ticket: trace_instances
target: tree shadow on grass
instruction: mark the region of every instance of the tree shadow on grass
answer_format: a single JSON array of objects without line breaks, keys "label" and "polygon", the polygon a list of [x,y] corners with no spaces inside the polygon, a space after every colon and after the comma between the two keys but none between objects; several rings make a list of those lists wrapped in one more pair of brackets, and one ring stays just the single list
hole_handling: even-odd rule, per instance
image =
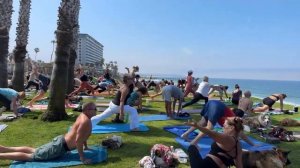
[{"label": "tree shadow on grass", "polygon": [[39,118],[42,113],[43,115],[43,111],[31,111],[33,112],[29,112],[23,115],[22,118],[31,119],[33,119],[34,120]]}]

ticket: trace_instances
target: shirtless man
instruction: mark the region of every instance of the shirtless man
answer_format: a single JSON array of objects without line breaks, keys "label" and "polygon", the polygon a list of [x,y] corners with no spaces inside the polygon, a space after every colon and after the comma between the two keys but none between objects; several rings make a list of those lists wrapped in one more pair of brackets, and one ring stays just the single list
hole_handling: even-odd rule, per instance
[{"label": "shirtless man", "polygon": [[57,158],[74,149],[77,149],[81,160],[85,164],[92,164],[91,160],[84,157],[83,150],[88,150],[87,141],[91,133],[91,117],[95,116],[96,112],[96,105],[90,102],[83,105],[83,112],[77,118],[70,131],[64,135],[57,136],[49,143],[37,148],[27,147],[28,146],[18,147],[10,147],[0,146],[0,159],[6,159],[20,161],[44,161],[53,159]]}]

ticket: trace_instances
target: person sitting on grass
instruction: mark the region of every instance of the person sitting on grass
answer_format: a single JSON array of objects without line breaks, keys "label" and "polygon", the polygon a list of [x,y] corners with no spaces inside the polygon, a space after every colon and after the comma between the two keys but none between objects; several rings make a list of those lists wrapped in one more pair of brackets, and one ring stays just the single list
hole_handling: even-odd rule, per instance
[{"label": "person sitting on grass", "polygon": [[194,122],[188,122],[187,125],[191,126],[198,129],[205,134],[212,138],[215,141],[211,145],[211,149],[209,153],[203,159],[199,153],[198,145],[192,144],[188,147],[188,152],[190,163],[191,168],[207,167],[212,168],[222,168],[234,166],[238,168],[243,167],[242,162],[242,149],[241,145],[239,141],[239,136],[243,129],[243,122],[241,118],[237,117],[230,117],[225,120],[224,125],[224,133],[219,133],[205,127],[200,126]]},{"label": "person sitting on grass", "polygon": [[251,99],[251,92],[249,91],[245,91],[244,93],[244,97],[242,97],[239,101],[238,109],[239,109],[245,112],[246,113],[244,114],[249,116],[252,112],[253,105],[253,101]]},{"label": "person sitting on grass", "polygon": [[214,91],[218,91],[219,93],[219,97],[222,102],[223,100],[223,92],[225,95],[227,99],[228,97],[227,93],[228,87],[229,86],[219,85],[212,85],[210,90],[208,94],[209,95],[213,93]]},{"label": "person sitting on grass", "polygon": [[1,113],[7,110],[12,110],[16,117],[18,117],[18,113],[17,110],[20,105],[19,100],[25,98],[25,92],[18,92],[13,89],[9,88],[0,88],[0,102],[5,106],[0,109],[0,116],[3,114]]},{"label": "person sitting on grass", "polygon": [[267,110],[273,110],[272,107],[275,103],[275,102],[279,100],[280,102],[280,111],[283,111],[283,100],[288,96],[285,94],[280,93],[282,94],[273,94],[263,99],[263,105],[262,107],[258,107],[254,109],[253,108],[253,112],[263,112]]},{"label": "person sitting on grass", "polygon": [[[225,120],[229,117],[234,117],[238,116],[239,117],[243,117],[244,113],[244,112],[240,110],[236,110],[235,109],[236,113],[234,112],[229,108],[222,102],[218,100],[209,100],[206,104],[201,112],[201,116],[202,116],[199,122],[198,121],[198,125],[202,127],[206,127],[207,129],[212,130],[214,126],[218,123],[219,125],[223,127],[224,125]],[[195,139],[192,140],[190,144],[194,145],[198,145],[199,140],[206,134],[202,132],[197,135]],[[192,132],[197,129],[196,127],[192,127],[180,136],[183,137],[181,138],[188,140],[188,135]],[[253,146],[255,145],[248,138],[245,134],[241,134],[241,137],[249,144]]]},{"label": "person sitting on grass", "polygon": [[92,163],[91,159],[86,158],[83,151],[89,149],[87,145],[87,141],[91,133],[92,128],[91,125],[91,119],[96,113],[96,105],[91,102],[83,105],[83,111],[77,118],[75,122],[72,126],[70,131],[64,135],[60,135],[54,138],[51,142],[41,146],[37,148],[27,147],[29,146],[16,147],[12,147],[0,146],[0,159],[4,159],[20,161],[46,161],[60,157],[67,153],[67,152],[77,148],[79,156],[83,164],[90,164]]},{"label": "person sitting on grass", "polygon": [[92,123],[92,126],[95,127],[98,123],[107,118],[113,115],[118,113],[117,118],[115,122],[122,123],[124,123],[124,115],[125,113],[129,113],[130,121],[130,129],[133,131],[138,131],[139,122],[138,118],[138,114],[136,109],[126,104],[128,98],[129,98],[134,86],[133,83],[133,79],[130,75],[126,74],[123,77],[123,83],[124,83],[120,88],[116,94],[115,98],[109,103],[109,107],[103,112],[100,114],[95,116],[91,119]]},{"label": "person sitting on grass", "polygon": [[[150,96],[152,99],[157,96],[162,95],[163,99],[165,103],[165,108],[167,116],[174,119],[173,112],[175,112],[175,106],[178,99],[179,104],[178,107],[178,111],[176,112],[180,112],[181,111],[181,107],[183,99],[183,93],[181,89],[174,85],[168,85],[163,87],[161,92]],[[171,110],[172,99],[173,97],[173,107]]]}]

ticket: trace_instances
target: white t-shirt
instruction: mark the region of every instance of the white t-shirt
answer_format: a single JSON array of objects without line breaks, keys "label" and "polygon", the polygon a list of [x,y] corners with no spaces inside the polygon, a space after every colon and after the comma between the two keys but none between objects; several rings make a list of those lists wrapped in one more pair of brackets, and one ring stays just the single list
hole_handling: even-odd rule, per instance
[{"label": "white t-shirt", "polygon": [[211,86],[210,85],[208,82],[202,81],[199,85],[198,89],[195,91],[201,94],[202,96],[207,97],[208,97],[208,93],[210,89]]}]

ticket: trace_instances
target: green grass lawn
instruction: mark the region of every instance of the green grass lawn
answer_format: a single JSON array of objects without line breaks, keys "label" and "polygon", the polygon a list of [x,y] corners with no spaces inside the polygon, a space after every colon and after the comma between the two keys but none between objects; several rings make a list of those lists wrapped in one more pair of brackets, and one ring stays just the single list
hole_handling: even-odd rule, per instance
[{"label": "green grass lawn", "polygon": [[[114,150],[108,150],[108,158],[107,162],[101,163],[94,165],[87,165],[73,166],[76,167],[96,167],[119,168],[119,167],[126,168],[139,167],[138,162],[144,155],[150,155],[150,150],[153,145],[157,143],[161,143],[169,146],[180,147],[175,141],[175,135],[167,132],[162,129],[165,126],[183,124],[184,121],[167,120],[169,121],[162,121],[144,122],[151,130],[147,132],[117,133],[114,134],[122,136],[124,143],[120,149]],[[0,145],[11,146],[24,146],[22,145],[37,147],[48,142],[58,135],[66,133],[67,129],[75,120],[79,113],[73,111],[68,120],[57,122],[44,122],[40,120],[42,112],[40,111],[36,111],[27,114],[21,118],[11,122],[6,122],[9,126],[4,131],[0,133]],[[299,167],[300,163],[299,157],[300,151],[300,142],[281,142],[278,146],[287,150],[291,150],[289,157],[292,163],[291,168]],[[164,112],[164,104],[161,102],[151,102],[149,106],[145,106],[151,109],[141,113],[141,115],[146,114],[159,114],[160,112]],[[88,142],[89,145],[98,145],[103,139],[113,134],[92,134]],[[276,124],[281,119],[287,117],[295,118],[300,117],[300,113],[295,115],[282,115],[272,116],[273,123]],[[7,160],[0,160],[0,167],[9,167],[11,161]],[[182,168],[189,167],[189,164],[180,164],[179,167]],[[192,115],[193,119],[198,120],[199,118],[199,114]],[[110,123],[111,117],[100,124]],[[296,130],[300,131],[300,128],[288,128],[291,130]],[[190,108],[199,108],[201,105],[197,105]],[[287,107],[291,109],[293,107],[289,106]],[[278,107],[277,103],[274,108]],[[67,111],[71,113],[71,110]]]}]

